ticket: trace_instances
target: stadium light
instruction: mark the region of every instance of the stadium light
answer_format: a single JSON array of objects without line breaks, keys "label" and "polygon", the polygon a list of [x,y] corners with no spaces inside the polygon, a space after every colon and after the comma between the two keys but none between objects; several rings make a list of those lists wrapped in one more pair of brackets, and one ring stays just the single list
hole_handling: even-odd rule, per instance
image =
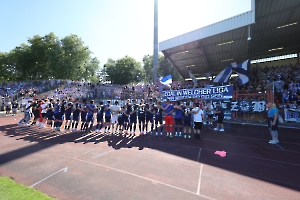
[{"label": "stadium light", "polygon": [[233,58],[229,58],[231,59],[221,60],[221,62],[224,62],[234,60]]},{"label": "stadium light", "polygon": [[277,29],[288,27],[294,25],[295,25],[299,22],[295,22],[293,23],[288,24],[281,26],[277,27]]},{"label": "stadium light", "polygon": [[281,50],[284,48],[282,47],[278,48],[276,48],[268,50],[268,51],[272,51]]},{"label": "stadium light", "polygon": [[188,53],[190,51],[184,51],[176,53],[178,55],[179,54]]},{"label": "stadium light", "polygon": [[235,41],[229,41],[227,42],[223,42],[225,43],[216,44],[219,46],[227,44],[230,44],[234,42]]}]

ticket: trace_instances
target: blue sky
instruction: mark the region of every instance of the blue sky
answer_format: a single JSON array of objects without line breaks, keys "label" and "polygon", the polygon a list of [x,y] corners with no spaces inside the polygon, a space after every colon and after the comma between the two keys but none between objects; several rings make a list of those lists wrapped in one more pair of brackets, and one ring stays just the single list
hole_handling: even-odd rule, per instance
[{"label": "blue sky", "polygon": [[[101,65],[105,64],[108,58],[116,59],[121,58],[127,55],[133,57],[138,61],[142,61],[144,55],[153,54],[153,22],[154,0],[53,0],[49,1],[39,0],[0,0],[0,51],[7,52],[19,45],[27,42],[27,38],[38,34],[42,36],[53,31],[59,38],[64,37],[72,33],[78,35],[100,61]],[[159,42],[176,36],[202,27],[236,15],[251,10],[251,0],[158,0],[158,21]]]}]

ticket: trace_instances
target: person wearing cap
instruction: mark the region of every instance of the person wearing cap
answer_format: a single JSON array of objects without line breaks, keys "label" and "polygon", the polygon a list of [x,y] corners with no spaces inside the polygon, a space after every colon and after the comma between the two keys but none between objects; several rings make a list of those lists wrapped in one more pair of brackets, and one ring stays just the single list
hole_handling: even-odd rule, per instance
[{"label": "person wearing cap", "polygon": [[219,102],[217,102],[216,105],[215,113],[218,119],[217,120],[217,127],[213,130],[218,131],[218,130],[222,132],[224,131],[223,118],[224,120],[224,110],[222,106],[221,106]]}]

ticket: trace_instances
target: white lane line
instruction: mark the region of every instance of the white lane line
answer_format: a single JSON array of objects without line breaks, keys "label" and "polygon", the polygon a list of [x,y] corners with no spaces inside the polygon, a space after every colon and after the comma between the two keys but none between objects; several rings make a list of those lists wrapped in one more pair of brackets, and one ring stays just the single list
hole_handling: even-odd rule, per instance
[{"label": "white lane line", "polygon": [[199,163],[201,151],[201,148],[199,148],[199,151],[197,161]]},{"label": "white lane line", "polygon": [[99,146],[97,147],[92,149],[81,154],[73,158],[77,158],[90,152],[98,148],[99,148]]},{"label": "white lane line", "polygon": [[281,149],[285,151],[285,149],[278,144],[276,143],[277,146],[281,148]]},{"label": "white lane line", "polygon": [[103,153],[92,158],[93,159],[104,155],[109,153],[113,151],[116,151],[114,150],[110,150],[110,151]]},{"label": "white lane line", "polygon": [[210,200],[215,200],[212,198],[208,197],[204,195],[199,194],[199,195],[196,193],[182,188],[165,183],[152,179],[142,176],[125,171],[111,167],[96,163],[84,160],[79,159],[75,159],[71,157],[58,154],[52,153],[55,155],[65,157],[79,161],[98,166],[109,169],[123,173],[129,175],[142,179],[146,180],[163,185],[167,186],[171,188],[186,192],[195,195],[197,195]]},{"label": "white lane line", "polygon": [[30,186],[31,188],[40,183],[44,181],[52,176],[53,176],[58,173],[62,171],[66,172],[68,168],[66,167],[52,174],[41,180]]},{"label": "white lane line", "polygon": [[[281,163],[286,164],[297,166],[300,166],[300,164],[291,163],[282,161],[275,160],[263,158],[258,157],[254,156],[243,155],[230,152],[226,152],[229,154],[235,155],[243,157],[258,159],[262,160],[266,160],[268,161]],[[157,143],[162,143],[168,145],[172,145],[186,147],[196,149],[194,148],[199,148],[197,147],[185,145],[175,144],[158,141],[154,141]],[[215,152],[215,150],[202,148],[205,150],[211,151]],[[271,148],[273,149],[269,148],[265,148],[267,149],[276,150],[277,152],[277,149]],[[292,152],[290,151],[284,151],[287,152]],[[293,152],[296,153],[300,153],[300,152]],[[282,151],[280,150],[278,149],[278,151]]]},{"label": "white lane line", "polygon": [[200,166],[200,170],[198,184],[197,191],[197,195],[200,195],[201,179],[202,177],[203,165],[202,163]]},{"label": "white lane line", "polygon": [[[140,141],[134,141],[134,142],[132,142],[133,140],[129,141],[126,146],[134,144]],[[131,143],[132,142],[132,143]]]}]

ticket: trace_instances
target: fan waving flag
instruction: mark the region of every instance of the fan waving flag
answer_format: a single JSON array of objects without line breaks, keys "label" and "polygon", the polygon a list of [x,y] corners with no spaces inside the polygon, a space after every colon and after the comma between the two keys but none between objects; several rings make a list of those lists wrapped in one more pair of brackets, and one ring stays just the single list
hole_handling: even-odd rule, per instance
[{"label": "fan waving flag", "polygon": [[242,63],[235,66],[233,66],[233,69],[237,74],[238,75],[240,84],[242,85],[248,82],[250,78],[250,60],[251,59],[247,60]]},{"label": "fan waving flag", "polygon": [[166,76],[162,78],[161,78],[160,82],[164,85],[168,85],[172,84],[172,75],[167,75],[169,76]]},{"label": "fan waving flag", "polygon": [[230,64],[222,71],[221,72],[221,73],[216,76],[213,82],[223,83],[228,81],[228,79],[230,76],[232,72],[232,68],[235,66],[237,66],[237,63],[235,62]]},{"label": "fan waving flag", "polygon": [[194,89],[197,85],[197,80],[193,74],[192,73],[190,69],[189,71],[189,76],[192,80],[194,84]]}]

